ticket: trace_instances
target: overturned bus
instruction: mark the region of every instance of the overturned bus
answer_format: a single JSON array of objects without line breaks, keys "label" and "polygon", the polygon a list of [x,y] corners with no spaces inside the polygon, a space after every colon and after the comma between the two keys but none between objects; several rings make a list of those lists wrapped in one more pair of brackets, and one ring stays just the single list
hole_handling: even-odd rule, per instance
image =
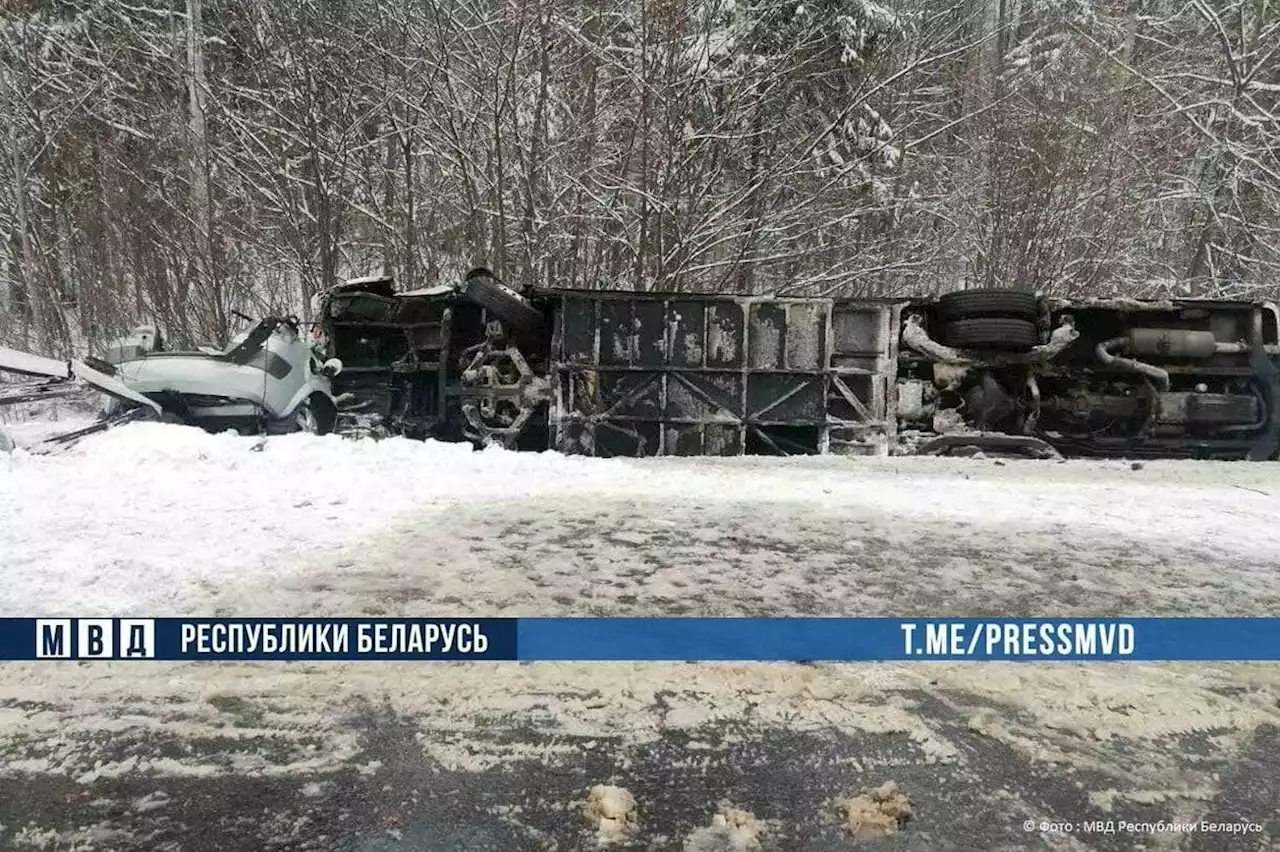
[{"label": "overturned bus", "polygon": [[1280,313],[1272,303],[1194,300],[1058,299],[1014,290],[966,290],[928,299],[842,299],[556,289],[518,292],[476,269],[460,285],[398,293],[390,277],[355,280],[324,293],[315,303],[319,355],[342,362],[332,390],[339,403],[339,428],[600,456],[791,454],[1011,453],[1035,456],[1172,457],[1266,460],[1280,451]]}]

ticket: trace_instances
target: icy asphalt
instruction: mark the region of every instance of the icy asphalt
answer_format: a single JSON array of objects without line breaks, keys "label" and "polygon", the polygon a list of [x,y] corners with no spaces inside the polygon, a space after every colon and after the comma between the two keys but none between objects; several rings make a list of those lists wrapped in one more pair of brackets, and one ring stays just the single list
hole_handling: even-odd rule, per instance
[{"label": "icy asphalt", "polygon": [[[582,814],[590,786],[623,786],[636,800],[635,828],[610,849],[747,849],[784,850],[1275,849],[1280,829],[1280,667],[1263,665],[327,665],[9,665],[0,674],[0,848],[24,850],[583,850],[600,848],[600,830]],[[142,424],[87,440],[62,457],[0,456],[0,614],[489,615],[1259,615],[1280,613],[1280,476],[1277,465],[1066,463],[907,459],[609,461],[469,451],[446,445],[284,437],[266,442]],[[854,843],[836,817],[835,801],[891,780],[912,799],[914,816],[895,837]],[[727,803],[754,814],[764,828],[712,846],[685,845]],[[1257,833],[1085,832],[1081,822],[1159,823],[1259,824]]]}]

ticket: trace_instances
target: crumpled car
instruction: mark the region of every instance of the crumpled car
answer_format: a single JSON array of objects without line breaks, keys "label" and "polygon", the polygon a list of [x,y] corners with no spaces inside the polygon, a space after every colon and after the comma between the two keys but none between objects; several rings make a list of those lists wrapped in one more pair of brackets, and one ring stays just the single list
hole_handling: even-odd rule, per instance
[{"label": "crumpled car", "polygon": [[[232,339],[226,350],[205,346],[193,351],[165,351],[155,330],[144,326],[109,346],[110,374],[134,391],[161,405],[162,418],[219,432],[228,428],[250,433],[299,431],[322,435],[333,431],[338,415],[330,379],[343,369],[340,359],[320,359],[296,317],[266,317]],[[128,406],[123,400],[108,398],[104,414],[110,417]]]},{"label": "crumpled car", "polygon": [[125,420],[142,417],[197,426],[213,431],[232,429],[247,433],[279,433],[300,431],[323,435],[333,431],[337,420],[337,406],[330,381],[343,369],[340,359],[321,359],[296,317],[268,317],[257,322],[232,340],[228,348],[204,347],[189,351],[166,351],[156,329],[144,326],[108,345],[106,358],[60,361],[0,347],[0,370],[50,379],[42,384],[21,386],[0,395],[0,405],[66,395],[70,383],[80,381],[105,394],[101,424],[53,439],[59,443]]}]

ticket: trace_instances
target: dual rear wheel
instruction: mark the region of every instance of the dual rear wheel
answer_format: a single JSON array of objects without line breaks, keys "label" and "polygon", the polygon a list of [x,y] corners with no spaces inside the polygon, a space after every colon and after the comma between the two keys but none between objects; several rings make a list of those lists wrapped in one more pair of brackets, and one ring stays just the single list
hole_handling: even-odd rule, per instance
[{"label": "dual rear wheel", "polygon": [[958,348],[1026,352],[1039,343],[1037,320],[1039,315],[1039,301],[1034,293],[1004,289],[974,289],[943,294],[939,300],[938,314],[943,321],[943,339],[948,345]]}]

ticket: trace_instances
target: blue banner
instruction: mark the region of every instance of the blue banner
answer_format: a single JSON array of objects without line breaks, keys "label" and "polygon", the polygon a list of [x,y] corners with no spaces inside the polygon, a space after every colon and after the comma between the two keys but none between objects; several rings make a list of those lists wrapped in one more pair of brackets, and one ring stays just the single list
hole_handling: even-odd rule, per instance
[{"label": "blue banner", "polygon": [[165,618],[48,618],[44,619],[0,619],[0,660],[159,660],[324,661],[361,660],[412,661],[486,659],[516,660],[516,619],[482,619],[329,618],[309,619],[233,618],[187,619]]},{"label": "blue banner", "polygon": [[1072,619],[723,618],[518,619],[519,659],[604,661],[611,660],[794,661],[918,661],[935,660],[1006,661],[1280,661],[1280,618],[1199,619],[1195,618]]},{"label": "blue banner", "polygon": [[1026,661],[1280,661],[1280,618],[989,619],[798,618],[481,618],[477,619],[339,618],[313,619],[229,618],[49,618],[41,619],[0,619],[0,660],[406,661],[458,660],[527,661]]}]

